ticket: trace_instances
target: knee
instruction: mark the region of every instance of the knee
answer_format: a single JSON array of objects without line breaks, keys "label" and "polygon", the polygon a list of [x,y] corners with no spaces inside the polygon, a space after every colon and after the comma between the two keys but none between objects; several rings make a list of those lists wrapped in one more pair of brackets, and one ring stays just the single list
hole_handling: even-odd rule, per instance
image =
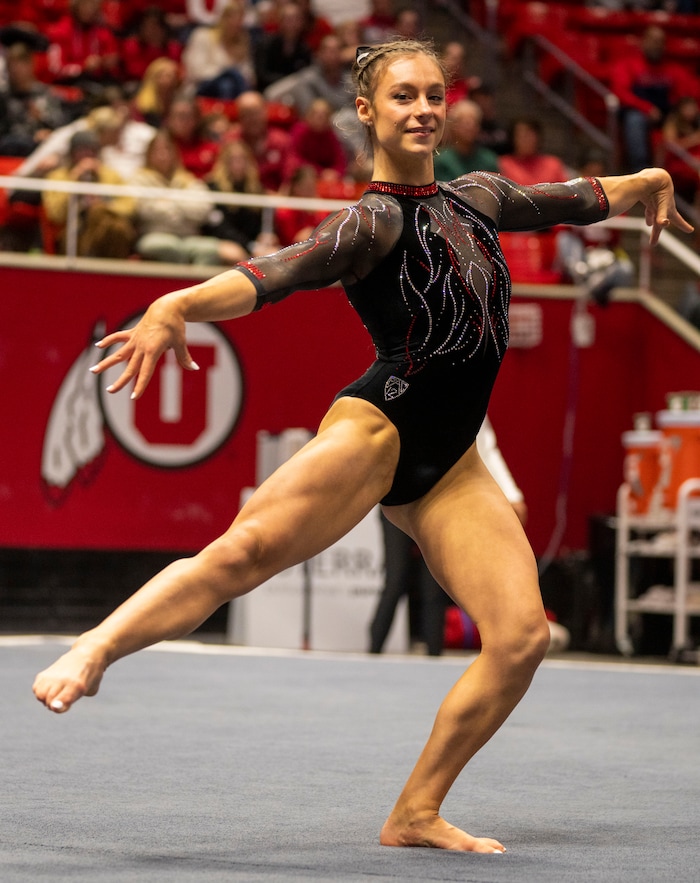
[{"label": "knee", "polygon": [[204,568],[211,576],[211,582],[222,598],[222,603],[249,592],[264,580],[260,577],[263,559],[262,542],[259,532],[251,525],[233,527],[223,535],[210,544],[196,556]]},{"label": "knee", "polygon": [[504,670],[510,672],[516,679],[522,677],[531,677],[544,658],[550,646],[550,630],[544,613],[510,627],[506,627],[493,642],[483,642],[483,649],[497,655]]}]

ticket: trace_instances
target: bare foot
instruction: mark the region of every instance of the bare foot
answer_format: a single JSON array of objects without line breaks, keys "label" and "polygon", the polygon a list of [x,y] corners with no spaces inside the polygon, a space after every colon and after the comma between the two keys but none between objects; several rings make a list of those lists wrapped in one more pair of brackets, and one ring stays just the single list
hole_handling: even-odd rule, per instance
[{"label": "bare foot", "polygon": [[97,693],[106,666],[98,661],[94,655],[78,645],[76,645],[48,668],[38,674],[33,685],[35,697],[50,710],[59,713],[65,713],[79,699],[84,696],[93,696]]},{"label": "bare foot", "polygon": [[410,846],[427,847],[492,854],[503,854],[506,850],[502,844],[494,839],[474,837],[450,824],[435,813],[421,815],[410,819],[400,820],[394,811],[389,817],[383,827],[380,836],[380,845],[403,847]]}]

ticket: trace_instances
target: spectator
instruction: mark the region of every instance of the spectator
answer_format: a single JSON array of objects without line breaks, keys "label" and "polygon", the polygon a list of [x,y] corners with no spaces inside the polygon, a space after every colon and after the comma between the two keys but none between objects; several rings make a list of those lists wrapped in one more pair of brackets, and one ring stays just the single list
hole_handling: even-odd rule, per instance
[{"label": "spectator", "polygon": [[105,84],[119,82],[121,75],[118,41],[112,31],[101,22],[101,0],[71,0],[69,13],[46,31],[50,41],[48,52],[48,71],[54,82],[75,85],[88,94],[96,94]]},{"label": "spectator", "polygon": [[361,42],[370,45],[383,42],[396,34],[396,17],[393,0],[370,0],[370,14],[359,21]]},{"label": "spectator", "polygon": [[417,8],[409,6],[405,6],[397,9],[395,24],[395,32],[398,37],[408,40],[417,39],[421,39],[424,31],[424,26],[421,14]]},{"label": "spectator", "polygon": [[467,99],[461,99],[448,111],[448,146],[441,149],[434,162],[436,180],[450,181],[462,175],[476,171],[499,171],[499,161],[497,155],[479,143],[481,111],[477,104]]},{"label": "spectator", "polygon": [[223,7],[215,27],[201,26],[194,29],[188,39],[183,52],[182,59],[186,84],[193,86],[199,95],[230,100],[255,85],[255,72],[249,33],[244,24],[245,6],[243,0],[232,0]]},{"label": "spectator", "polygon": [[700,98],[700,80],[681,65],[667,57],[665,32],[655,24],[644,31],[639,48],[622,56],[611,68],[611,88],[620,101],[623,140],[627,164],[632,173],[651,164],[652,156],[651,136],[653,132],[660,130],[666,117],[674,104],[684,96]]},{"label": "spectator", "polygon": [[206,124],[199,106],[195,98],[181,92],[172,101],[164,119],[163,127],[169,131],[179,150],[182,163],[187,170],[197,177],[203,179],[211,172],[221,145],[213,140],[207,131]]},{"label": "spectator", "polygon": [[322,39],[312,64],[297,73],[281,79],[265,90],[265,98],[270,101],[280,101],[293,107],[298,115],[304,115],[315,98],[324,98],[332,107],[335,136],[339,139],[347,157],[354,157],[362,148],[364,136],[363,127],[359,124],[352,94],[349,69],[343,57],[343,46],[338,36],[331,34]]},{"label": "spectator", "polygon": [[98,137],[101,147],[100,159],[124,179],[128,180],[131,174],[144,163],[146,147],[156,130],[145,123],[132,118],[121,94],[117,92],[113,103],[96,108],[73,122],[52,132],[36,150],[25,160],[17,171],[18,175],[42,177],[67,161],[72,136],[79,131],[92,130]]},{"label": "spectator", "polygon": [[138,84],[146,77],[149,66],[157,59],[166,58],[174,62],[179,63],[183,47],[172,35],[163,10],[157,5],[145,7],[138,17],[131,34],[124,38],[122,48],[123,75],[127,83]]},{"label": "spectator", "polygon": [[181,85],[180,64],[171,58],[162,57],[156,59],[149,64],[140,85],[133,98],[133,110],[136,117],[156,128],[162,125],[173,101]]},{"label": "spectator", "polygon": [[313,0],[295,0],[302,10],[304,21],[304,26],[303,35],[305,43],[312,53],[317,52],[321,42],[324,38],[334,32],[333,27],[328,20],[321,15],[315,10]]},{"label": "spectator", "polygon": [[[251,256],[260,256],[269,253],[279,247],[279,241],[273,232],[263,231],[263,216],[262,209],[257,207],[218,203],[204,230],[219,238],[239,243]],[[224,145],[218,157],[213,170],[206,180],[211,191],[222,193],[239,193],[249,195],[263,194],[264,192],[255,160],[249,147],[242,141],[231,141]]]},{"label": "spectator", "polygon": [[499,117],[494,94],[492,88],[482,83],[471,88],[470,99],[479,105],[482,114],[479,139],[481,144],[491,150],[499,156],[510,150],[510,141],[507,129]]},{"label": "spectator", "polygon": [[144,165],[147,147],[156,131],[154,127],[141,121],[133,119],[130,115],[128,106],[124,105],[120,107],[109,106],[99,107],[87,114],[87,127],[97,135],[100,145],[100,160],[119,173],[127,182],[133,173]]},{"label": "spectator", "polygon": [[[130,197],[109,197],[85,195],[78,197],[77,252],[78,256],[108,258],[126,258],[131,254],[135,237],[133,222],[135,203]],[[100,143],[94,132],[86,130],[75,133],[71,138],[67,163],[47,174],[47,180],[60,181],[87,182],[106,184],[124,184],[124,178],[99,160]],[[55,228],[56,244],[59,251],[65,252],[67,247],[67,227],[70,200],[76,198],[66,192],[43,191],[42,200],[47,219]]]},{"label": "spectator", "polygon": [[341,40],[334,34],[329,34],[322,39],[314,55],[312,64],[295,73],[277,81],[265,90],[264,97],[269,101],[280,101],[293,107],[299,115],[304,115],[314,99],[322,98],[329,102],[334,112],[348,107],[355,113],[354,100],[352,96],[349,68],[343,60]]},{"label": "spectator", "polygon": [[334,32],[340,41],[341,46],[340,51],[342,61],[349,69],[356,58],[358,46],[363,43],[362,36],[362,32],[359,20],[349,19],[340,22],[336,24]]},{"label": "spectator", "polygon": [[[622,247],[621,231],[602,225],[594,224],[586,227],[566,226],[558,228],[556,234],[556,262],[565,274],[569,281],[581,287],[585,294],[600,305],[605,306],[609,301],[611,293],[615,288],[631,286],[634,280],[634,268],[629,257]],[[608,176],[608,163],[606,155],[594,148],[584,152],[578,170],[581,176],[598,178]]]},{"label": "spectator", "polygon": [[541,149],[542,127],[538,119],[527,117],[519,117],[512,122],[510,136],[512,152],[500,157],[499,162],[500,171],[503,175],[520,184],[532,185],[546,181],[553,182],[567,181],[570,176],[568,170],[560,158],[551,154],[543,153]]},{"label": "spectator", "polygon": [[695,203],[700,182],[698,171],[673,150],[674,146],[686,152],[696,161],[700,160],[700,107],[696,98],[687,96],[678,101],[665,120],[662,131],[662,141],[659,153],[659,163],[671,174],[677,194],[691,204]]},{"label": "spectator", "polygon": [[303,9],[295,2],[285,2],[279,11],[277,31],[263,36],[255,52],[255,63],[257,87],[261,92],[282,78],[299,71],[311,64],[312,60],[311,51],[304,38],[305,21]]},{"label": "spectator", "polygon": [[467,71],[465,46],[459,41],[454,40],[447,43],[442,54],[442,61],[447,74],[447,82],[446,101],[449,108],[458,101],[470,97],[471,90],[481,84],[480,78],[476,76],[470,76]]},{"label": "spectator", "polygon": [[295,161],[300,165],[312,165],[319,175],[327,179],[338,179],[343,177],[347,168],[347,158],[343,147],[332,126],[332,108],[324,98],[317,98],[310,105],[303,119],[294,124],[290,133],[292,149]]},{"label": "spectator", "polygon": [[22,157],[27,156],[42,142],[51,131],[67,123],[68,119],[60,100],[50,87],[37,79],[35,73],[34,54],[36,49],[42,47],[42,39],[39,34],[20,27],[5,27],[0,30],[0,43],[5,46],[6,84],[0,91],[0,155]]},{"label": "spectator", "polygon": [[16,1],[12,4],[8,3],[15,11],[13,16],[14,20],[31,24],[41,30],[59,21],[69,12],[70,0],[20,0]]},{"label": "spectator", "polygon": [[227,138],[243,140],[250,148],[257,162],[261,181],[267,192],[278,192],[284,183],[289,181],[294,169],[294,163],[289,132],[280,127],[269,124],[267,103],[261,93],[253,91],[243,93],[236,101],[237,109],[237,118]]},{"label": "spectator", "polygon": [[[107,87],[103,93],[104,99],[111,99],[111,103],[94,109],[76,120],[51,132],[23,162],[15,172],[17,176],[44,177],[60,167],[68,165],[71,139],[76,132],[91,131],[97,136],[100,143],[100,161],[127,182],[134,171],[144,163],[146,145],[155,131],[151,127],[130,118],[129,109],[120,90],[115,87]],[[15,190],[10,198],[13,209],[8,223],[14,223],[15,235],[20,234],[19,242],[25,241],[28,245],[17,250],[26,250],[41,240],[39,209],[42,204],[41,191]]]},{"label": "spectator", "polygon": [[[292,208],[286,206],[275,209],[274,223],[275,231],[282,247],[308,239],[315,227],[319,224],[328,216],[328,212],[324,210],[313,210]],[[300,165],[294,172],[288,186],[288,196],[315,199],[318,195],[317,190],[318,176],[314,167],[310,165]]]},{"label": "spectator", "polygon": [[[179,198],[175,191],[172,198],[142,198],[138,201],[136,214],[138,238],[136,242],[136,252],[146,260],[217,265],[232,263],[245,259],[249,253],[238,244],[202,234],[202,229],[213,208],[213,202],[209,200],[196,201]],[[169,131],[159,130],[148,146],[145,166],[134,175],[133,182],[136,186],[170,188],[176,191],[207,191],[206,184],[183,167],[177,146]]]}]

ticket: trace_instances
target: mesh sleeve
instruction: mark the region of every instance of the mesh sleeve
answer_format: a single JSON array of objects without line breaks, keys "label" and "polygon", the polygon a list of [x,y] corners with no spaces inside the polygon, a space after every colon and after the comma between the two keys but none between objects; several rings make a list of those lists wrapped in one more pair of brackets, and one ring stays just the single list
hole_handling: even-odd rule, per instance
[{"label": "mesh sleeve", "polygon": [[391,250],[399,238],[402,228],[402,214],[400,206],[394,199],[366,193],[358,203],[326,218],[305,241],[291,245],[271,255],[248,260],[235,267],[251,279],[257,290],[256,310],[267,304],[278,302],[294,291],[326,287],[338,281],[351,283],[365,277]]},{"label": "mesh sleeve", "polygon": [[584,225],[597,222],[607,217],[609,209],[608,201],[601,184],[596,178],[580,177],[561,183],[544,183],[531,186],[520,185],[504,177],[487,173],[475,173],[453,181],[452,188],[495,222],[501,231],[521,231],[542,229],[560,224]]}]

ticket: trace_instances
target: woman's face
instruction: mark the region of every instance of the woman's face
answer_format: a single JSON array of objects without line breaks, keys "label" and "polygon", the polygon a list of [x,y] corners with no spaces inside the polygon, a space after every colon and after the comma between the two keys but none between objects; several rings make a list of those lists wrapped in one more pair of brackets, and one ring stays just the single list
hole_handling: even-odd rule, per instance
[{"label": "woman's face", "polygon": [[400,154],[420,156],[431,155],[442,139],[446,118],[445,85],[441,69],[431,57],[420,54],[411,54],[400,58],[388,65],[379,75],[372,100],[357,98],[358,115],[361,121],[369,123],[374,133],[374,146],[393,154]]},{"label": "woman's face", "polygon": [[243,8],[235,5],[231,5],[226,7],[223,11],[219,21],[219,26],[222,32],[227,36],[234,36],[240,32],[244,16]]},{"label": "woman's face", "polygon": [[196,109],[188,102],[178,102],[173,103],[167,116],[167,127],[176,139],[188,139],[194,136],[198,123],[198,119]]},{"label": "woman's face", "polygon": [[172,175],[176,168],[178,163],[177,155],[172,144],[166,138],[157,138],[151,146],[149,154],[149,163],[151,168],[168,178]]},{"label": "woman's face", "polygon": [[533,156],[539,153],[540,145],[539,133],[528,124],[523,122],[519,122],[514,126],[513,133],[513,152],[520,156],[528,157]]},{"label": "woman's face", "polygon": [[228,153],[227,164],[228,171],[231,179],[236,181],[244,179],[247,171],[248,161],[248,156],[244,151],[233,148]]},{"label": "woman's face", "polygon": [[161,94],[172,92],[178,86],[179,80],[179,74],[176,64],[162,64],[155,72],[153,76],[153,81],[156,91]]}]

